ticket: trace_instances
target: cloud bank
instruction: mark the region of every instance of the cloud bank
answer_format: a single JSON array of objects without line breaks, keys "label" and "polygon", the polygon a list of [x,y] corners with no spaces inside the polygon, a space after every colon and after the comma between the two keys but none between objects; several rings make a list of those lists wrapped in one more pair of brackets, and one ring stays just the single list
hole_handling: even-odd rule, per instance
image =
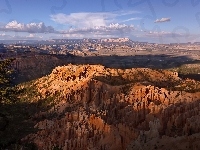
[{"label": "cloud bank", "polygon": [[[53,15],[50,15],[51,20],[59,24],[67,25],[72,26],[79,28],[86,28],[84,27],[90,28],[98,26],[105,26],[113,22],[116,22],[117,18],[121,16],[125,16],[137,13],[139,13],[140,12],[132,11],[125,12],[123,11],[119,11],[117,12],[98,12],[94,13],[90,12],[81,12],[77,13],[65,14],[61,13]],[[133,21],[133,18],[132,19]]]},{"label": "cloud bank", "polygon": [[[122,36],[127,35],[134,31],[135,29],[134,25],[130,24],[128,25],[123,23],[130,21],[135,20],[141,19],[137,17],[133,18],[132,15],[140,13],[141,12],[133,11],[117,11],[115,12],[84,12],[65,14],[61,13],[50,15],[51,20],[58,24],[65,25],[63,26],[68,26],[68,29],[61,31],[57,31],[61,34],[68,37],[70,36],[74,37],[75,35],[79,37],[118,37]],[[124,19],[120,19],[120,17],[122,18]]]},{"label": "cloud bank", "polygon": [[95,34],[107,35],[114,34],[112,35],[119,34],[121,32],[126,33],[130,33],[130,32],[135,30],[134,25],[129,25],[121,24],[115,23],[117,24],[111,23],[113,24],[102,26],[96,26],[88,28],[89,27],[81,28],[70,28],[69,30],[63,31],[58,32],[61,34],[93,34],[97,35]]},{"label": "cloud bank", "polygon": [[28,24],[20,23],[15,20],[13,21],[12,21],[6,24],[5,26],[1,27],[0,26],[0,31],[6,31],[21,32],[36,33],[54,33],[55,31],[53,27],[51,26],[46,26],[43,22],[37,23],[30,23]]},{"label": "cloud bank", "polygon": [[[145,39],[149,40],[150,39],[159,39],[160,37],[173,39],[175,37],[182,37],[182,34],[177,34],[170,32],[160,31],[162,32],[149,31],[149,32],[141,30],[140,26],[131,24],[131,21],[140,19],[142,18],[132,16],[135,14],[140,13],[135,11],[117,11],[115,12],[98,12],[94,13],[90,12],[83,12],[67,14],[59,13],[50,15],[50,19],[55,22],[53,23],[59,24],[58,27],[62,24],[62,30],[58,28],[53,28],[55,27],[45,25],[43,22],[37,23],[34,22],[26,24],[25,23],[21,23],[15,20],[4,24],[0,24],[0,31],[3,31],[2,33],[0,32],[0,39],[39,39],[62,38],[113,38],[122,37],[135,38],[136,40]],[[163,18],[153,21],[156,23],[160,23],[170,21],[172,20],[169,18]],[[47,32],[49,34],[43,34]],[[20,34],[18,37],[18,32]]]},{"label": "cloud bank", "polygon": [[5,33],[1,33],[0,36],[0,40],[40,40],[44,37],[41,35],[32,34],[26,35],[22,35],[12,34],[12,35]]}]

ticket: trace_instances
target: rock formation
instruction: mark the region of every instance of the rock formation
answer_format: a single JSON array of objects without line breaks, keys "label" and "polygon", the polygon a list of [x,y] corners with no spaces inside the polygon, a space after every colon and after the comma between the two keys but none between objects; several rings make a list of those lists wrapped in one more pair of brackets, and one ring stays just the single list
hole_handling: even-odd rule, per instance
[{"label": "rock formation", "polygon": [[[178,77],[177,73],[161,70],[154,70],[146,68],[124,69],[112,69],[99,65],[71,65],[56,67],[51,74],[40,79],[34,82],[32,86],[35,86],[39,94],[35,97],[34,101],[51,98],[51,100],[47,105],[52,107],[48,111],[37,114],[32,118],[39,118],[43,116],[43,120],[36,123],[35,128],[40,129],[37,133],[29,135],[21,140],[24,141],[31,141],[35,143],[39,149],[50,149],[56,146],[62,149],[67,150],[78,149],[82,150],[87,149],[111,150],[138,149],[157,149],[168,148],[176,143],[177,148],[187,149],[191,148],[196,149],[200,149],[200,143],[196,142],[200,139],[200,124],[199,120],[200,108],[200,92],[189,93],[183,90],[171,90],[180,87],[184,87],[185,83],[187,87],[187,82]],[[200,89],[199,82],[194,82],[196,89]],[[181,144],[185,142],[185,146]]]}]

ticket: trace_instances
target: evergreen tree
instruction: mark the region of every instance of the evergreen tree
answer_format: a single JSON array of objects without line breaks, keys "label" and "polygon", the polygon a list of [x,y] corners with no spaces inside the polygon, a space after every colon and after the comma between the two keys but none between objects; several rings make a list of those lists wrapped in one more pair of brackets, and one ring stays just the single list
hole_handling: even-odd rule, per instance
[{"label": "evergreen tree", "polygon": [[1,60],[0,63],[0,104],[6,103],[7,102],[11,102],[15,100],[16,99],[13,99],[15,94],[12,81],[13,81],[13,78],[14,70],[12,66],[12,61],[13,63],[14,59],[7,59],[5,60]]}]

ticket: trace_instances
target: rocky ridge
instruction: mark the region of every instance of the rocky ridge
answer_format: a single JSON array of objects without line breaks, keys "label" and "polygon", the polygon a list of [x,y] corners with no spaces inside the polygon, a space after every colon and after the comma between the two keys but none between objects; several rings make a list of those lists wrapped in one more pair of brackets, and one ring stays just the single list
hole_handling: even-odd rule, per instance
[{"label": "rocky ridge", "polygon": [[[70,150],[73,149],[98,149],[102,150],[129,149],[155,149],[167,149],[175,143],[178,148],[186,149],[191,148],[196,149],[200,148],[199,140],[200,122],[198,121],[200,110],[200,92],[189,93],[183,90],[172,90],[177,87],[181,87],[188,82],[179,78],[177,73],[163,70],[154,70],[146,68],[122,69],[112,69],[99,65],[71,65],[56,67],[51,74],[37,80],[32,84],[36,89],[38,93],[31,101],[36,101],[43,99],[52,98],[48,104],[51,108],[47,111],[36,114],[32,118],[45,118],[41,121],[36,123],[35,127],[40,129],[37,133],[28,135],[22,141],[31,141],[37,145],[39,149],[50,149],[56,146],[62,149]],[[200,88],[198,82],[191,81],[196,89]],[[49,118],[50,114],[54,114],[54,117]],[[187,141],[193,141],[192,143]]]}]

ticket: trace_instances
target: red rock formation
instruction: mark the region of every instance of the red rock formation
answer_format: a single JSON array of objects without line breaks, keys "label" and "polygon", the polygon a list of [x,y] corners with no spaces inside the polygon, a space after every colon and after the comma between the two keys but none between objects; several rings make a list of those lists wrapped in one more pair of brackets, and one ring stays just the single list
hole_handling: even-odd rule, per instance
[{"label": "red rock formation", "polygon": [[[48,117],[48,113],[53,113],[57,116],[52,120],[46,119],[36,124],[35,127],[42,129],[35,134],[28,135],[24,140],[34,141],[39,149],[51,149],[54,145],[66,150],[77,149],[95,149],[108,150],[133,149],[131,148],[140,149],[157,148],[162,149],[163,144],[165,148],[170,145],[173,145],[175,141],[182,143],[185,141],[193,141],[193,144],[185,144],[185,149],[192,147],[198,147],[199,143],[196,142],[199,138],[200,125],[199,120],[200,104],[200,93],[190,93],[178,91],[170,91],[165,88],[170,85],[181,84],[182,82],[174,73],[166,71],[156,71],[149,69],[134,69],[126,70],[106,69],[102,66],[94,65],[82,65],[78,66],[68,65],[70,66],[59,67],[55,68],[50,75],[42,78],[35,82],[38,90],[42,97],[54,96],[58,95],[54,98],[55,106],[43,115]],[[156,141],[162,143],[157,145]],[[145,80],[149,81],[144,83]],[[43,114],[41,113],[37,117]]]}]

